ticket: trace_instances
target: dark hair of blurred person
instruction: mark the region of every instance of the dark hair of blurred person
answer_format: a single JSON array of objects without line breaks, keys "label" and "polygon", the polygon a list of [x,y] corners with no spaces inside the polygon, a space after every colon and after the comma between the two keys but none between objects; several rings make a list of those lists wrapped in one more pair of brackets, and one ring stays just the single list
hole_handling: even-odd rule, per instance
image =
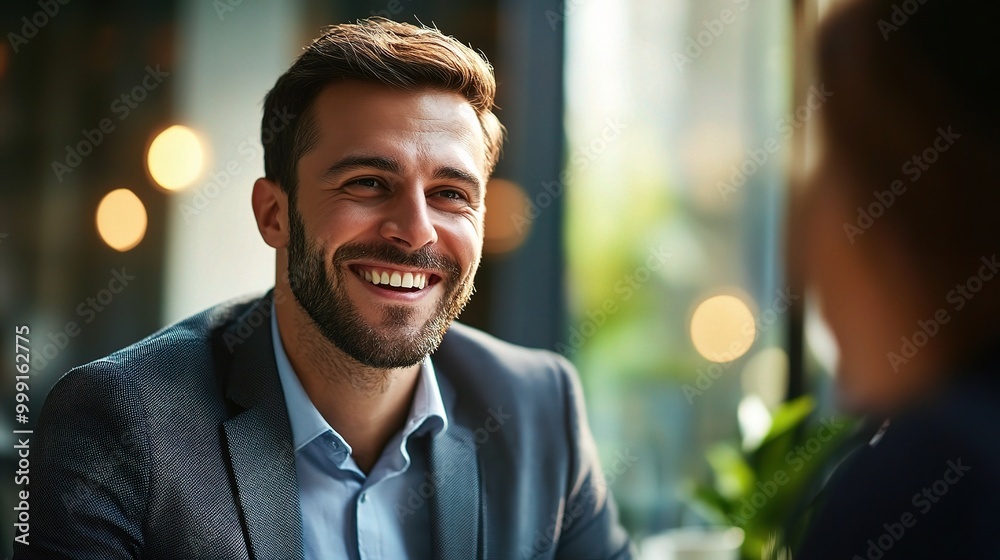
[{"label": "dark hair of blurred person", "polygon": [[833,95],[822,111],[822,156],[795,219],[798,255],[839,346],[840,358],[837,377],[842,403],[849,409],[888,421],[884,430],[840,465],[824,491],[796,560],[815,558],[992,558],[1000,548],[993,535],[1000,522],[1000,481],[993,475],[1000,470],[1000,317],[1000,188],[1000,106],[996,103],[1000,46],[995,39],[1000,6],[986,1],[905,0],[864,0],[844,3],[823,23],[819,39],[819,79]]}]

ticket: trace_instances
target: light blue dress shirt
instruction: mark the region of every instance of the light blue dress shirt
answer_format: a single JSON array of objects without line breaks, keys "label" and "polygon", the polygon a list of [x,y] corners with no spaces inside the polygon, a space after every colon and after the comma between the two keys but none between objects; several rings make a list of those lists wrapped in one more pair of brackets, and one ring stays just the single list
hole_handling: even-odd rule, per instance
[{"label": "light blue dress shirt", "polygon": [[447,429],[448,421],[434,370],[429,356],[423,361],[408,418],[402,430],[391,439],[367,476],[359,468],[352,457],[350,445],[327,423],[306,394],[285,353],[272,306],[271,325],[276,364],[283,390],[292,430],[302,523],[305,560],[348,559],[367,560],[431,558],[431,533],[429,505],[419,498],[420,487],[428,480],[428,467],[423,445],[416,441]]}]

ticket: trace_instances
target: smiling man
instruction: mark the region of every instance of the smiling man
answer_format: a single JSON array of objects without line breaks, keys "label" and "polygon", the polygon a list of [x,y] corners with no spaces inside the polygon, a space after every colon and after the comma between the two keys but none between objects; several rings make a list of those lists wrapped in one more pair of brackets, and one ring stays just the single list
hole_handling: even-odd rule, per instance
[{"label": "smiling man", "polygon": [[[377,19],[331,27],[307,48],[266,97],[264,112],[265,175],[253,185],[252,204],[260,234],[276,252],[276,287],[264,296],[221,304],[98,361],[74,369],[61,379],[46,401],[32,453],[30,544],[14,546],[17,559],[310,559],[631,558],[630,544],[618,521],[587,423],[579,381],[569,362],[553,353],[516,347],[454,322],[471,296],[482,249],[486,183],[499,157],[504,130],[493,113],[495,84],[490,65],[469,48],[435,30]],[[266,116],[278,113],[296,115],[289,126],[272,131]]]}]

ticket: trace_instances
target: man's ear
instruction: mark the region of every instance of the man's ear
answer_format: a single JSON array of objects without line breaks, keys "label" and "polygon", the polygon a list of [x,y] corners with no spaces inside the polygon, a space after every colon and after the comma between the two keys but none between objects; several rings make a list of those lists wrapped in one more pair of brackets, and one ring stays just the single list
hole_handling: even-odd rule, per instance
[{"label": "man's ear", "polygon": [[260,178],[255,181],[252,193],[252,205],[259,232],[266,243],[276,249],[284,247],[288,244],[289,237],[288,228],[288,197],[278,184],[266,178]]}]

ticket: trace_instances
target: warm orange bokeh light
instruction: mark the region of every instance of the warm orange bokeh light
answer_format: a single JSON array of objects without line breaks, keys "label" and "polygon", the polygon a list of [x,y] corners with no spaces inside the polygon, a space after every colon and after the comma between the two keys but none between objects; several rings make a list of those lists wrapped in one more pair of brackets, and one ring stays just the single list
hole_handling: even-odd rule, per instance
[{"label": "warm orange bokeh light", "polygon": [[147,155],[147,168],[151,178],[160,186],[170,191],[176,191],[189,186],[201,175],[205,158],[204,149],[201,141],[192,129],[178,124],[161,131],[150,144]]},{"label": "warm orange bokeh light", "polygon": [[139,244],[145,235],[148,220],[146,210],[141,200],[131,190],[122,188],[112,191],[101,200],[96,213],[96,222],[98,231],[103,241],[111,247],[122,252],[130,250]]},{"label": "warm orange bokeh light", "polygon": [[737,359],[749,350],[755,338],[756,328],[754,318],[749,306],[737,297],[730,295],[720,295],[706,299],[698,305],[691,319],[690,334],[695,347],[702,356],[711,361],[718,362],[727,362]]},{"label": "warm orange bokeh light", "polygon": [[530,231],[533,216],[529,215],[530,206],[528,198],[523,189],[513,182],[502,179],[491,179],[487,185],[484,252],[496,254],[510,252],[521,245]]}]

